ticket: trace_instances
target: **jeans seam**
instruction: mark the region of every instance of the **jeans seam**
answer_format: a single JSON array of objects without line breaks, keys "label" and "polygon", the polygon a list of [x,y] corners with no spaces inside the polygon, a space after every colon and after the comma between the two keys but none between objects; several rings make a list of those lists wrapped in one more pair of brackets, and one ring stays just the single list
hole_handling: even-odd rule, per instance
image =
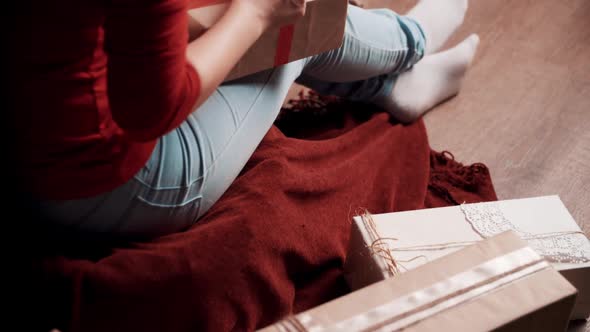
[{"label": "jeans seam", "polygon": [[[141,179],[136,175],[134,177],[139,183],[147,187],[151,190],[159,191],[172,190],[184,189],[192,187],[196,183],[200,180],[204,179],[207,172],[209,172],[212,167],[216,165],[220,155],[225,151],[231,140],[242,126],[244,121],[241,121],[234,132],[230,137],[227,144],[221,149],[219,153],[215,155],[212,163],[203,171],[203,175],[196,178],[185,186],[158,187],[154,187]],[[245,114],[243,118],[247,117],[249,115],[257,101],[258,101],[264,89],[268,84],[272,77],[275,73],[277,69],[273,69],[272,72],[260,90],[249,109]],[[197,109],[192,112],[199,110]]]},{"label": "jeans seam", "polygon": [[346,33],[348,37],[355,39],[356,41],[361,43],[362,44],[369,46],[372,50],[375,49],[379,51],[388,52],[398,52],[402,51],[405,52],[410,50],[407,46],[404,48],[395,49],[391,48],[389,49],[378,46],[370,43],[357,37],[353,34],[349,33]]},{"label": "jeans seam", "polygon": [[136,198],[140,201],[151,206],[158,207],[163,207],[167,208],[172,207],[183,207],[201,199],[202,199],[202,195],[199,195],[182,202],[178,203],[171,204],[155,203],[139,195],[135,195],[135,199]]}]

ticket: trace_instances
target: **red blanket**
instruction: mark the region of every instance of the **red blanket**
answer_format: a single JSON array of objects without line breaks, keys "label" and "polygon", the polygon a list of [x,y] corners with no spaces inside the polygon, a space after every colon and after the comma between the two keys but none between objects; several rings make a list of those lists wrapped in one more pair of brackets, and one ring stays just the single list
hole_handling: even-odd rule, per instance
[{"label": "red blanket", "polygon": [[264,326],[285,315],[312,307],[348,292],[342,277],[342,267],[345,259],[352,215],[361,207],[375,213],[416,209],[496,199],[487,168],[480,164],[465,167],[453,161],[450,155],[430,151],[423,121],[407,126],[391,123],[385,113],[372,114],[367,105],[333,103],[324,110],[317,111],[319,105],[309,102],[316,113],[305,110],[285,116],[279,121],[282,131],[275,127],[271,129],[239,177],[224,196],[199,223],[190,230],[145,243],[130,244],[103,251],[53,255],[43,258],[38,265],[39,297],[49,301],[43,308],[46,319],[43,326],[75,331],[244,331]]}]

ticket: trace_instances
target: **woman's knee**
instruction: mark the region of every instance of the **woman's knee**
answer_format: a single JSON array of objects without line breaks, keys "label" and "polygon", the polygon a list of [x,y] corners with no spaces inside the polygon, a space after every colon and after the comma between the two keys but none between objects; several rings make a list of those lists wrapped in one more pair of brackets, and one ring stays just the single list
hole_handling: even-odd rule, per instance
[{"label": "woman's knee", "polygon": [[417,21],[410,17],[398,15],[396,18],[401,29],[405,34],[408,51],[403,68],[408,69],[410,68],[424,57],[426,49],[426,37],[423,29]]},{"label": "woman's knee", "polygon": [[349,6],[345,34],[345,38],[361,40],[366,40],[367,34],[373,36],[375,32],[375,24],[382,25],[381,33],[382,35],[371,42],[382,48],[402,49],[407,50],[401,69],[409,69],[424,56],[426,47],[426,36],[423,29],[417,21],[410,17],[399,14],[392,10],[387,8],[373,9],[364,9],[353,6]]}]

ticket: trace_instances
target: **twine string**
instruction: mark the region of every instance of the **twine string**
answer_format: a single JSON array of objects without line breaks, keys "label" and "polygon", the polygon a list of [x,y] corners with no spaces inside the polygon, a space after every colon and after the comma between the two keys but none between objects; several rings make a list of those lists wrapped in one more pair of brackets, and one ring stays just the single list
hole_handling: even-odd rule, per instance
[{"label": "twine string", "polygon": [[[419,255],[406,260],[400,260],[395,258],[393,253],[398,252],[433,251],[438,251],[455,248],[462,248],[476,243],[480,241],[455,241],[430,244],[417,245],[402,247],[391,247],[390,244],[394,243],[400,239],[393,237],[380,237],[378,233],[376,225],[371,213],[365,209],[360,213],[356,215],[360,216],[372,242],[368,247],[374,255],[381,257],[385,262],[390,276],[395,276],[403,272],[409,270],[401,263],[408,263],[420,258],[429,259],[424,255]],[[581,231],[561,231],[559,232],[552,232],[523,236],[523,240],[534,240],[558,237],[568,235],[585,234]],[[484,239],[486,237],[478,232]]]}]

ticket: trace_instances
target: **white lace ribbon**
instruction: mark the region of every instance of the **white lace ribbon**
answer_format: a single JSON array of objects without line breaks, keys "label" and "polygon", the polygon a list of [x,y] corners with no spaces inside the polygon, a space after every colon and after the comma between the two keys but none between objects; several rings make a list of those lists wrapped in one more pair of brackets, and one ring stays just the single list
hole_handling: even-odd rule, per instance
[{"label": "white lace ribbon", "polygon": [[590,262],[588,255],[590,251],[590,242],[586,237],[582,231],[555,232],[538,234],[533,233],[522,230],[505,216],[497,202],[490,202],[482,204],[462,204],[460,207],[464,215],[466,220],[477,234],[483,238],[487,238],[503,232],[509,230],[516,232],[522,239],[526,240],[532,248],[551,262],[560,263],[586,263]]}]

